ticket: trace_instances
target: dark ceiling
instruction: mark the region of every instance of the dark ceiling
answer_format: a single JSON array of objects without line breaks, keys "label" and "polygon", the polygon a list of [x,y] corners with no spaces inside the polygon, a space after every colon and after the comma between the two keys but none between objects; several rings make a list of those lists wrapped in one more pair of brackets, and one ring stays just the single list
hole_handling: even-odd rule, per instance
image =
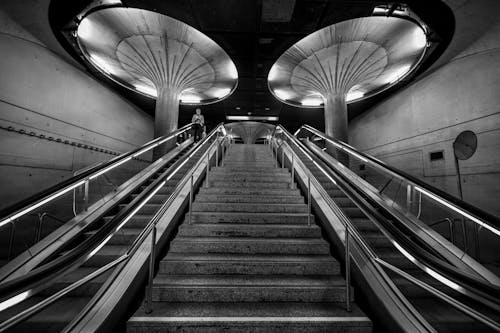
[{"label": "dark ceiling", "polygon": [[[208,125],[215,124],[225,120],[226,115],[254,115],[279,116],[279,122],[292,130],[304,123],[323,129],[323,110],[295,108],[277,101],[268,90],[266,81],[268,72],[276,59],[287,49],[300,39],[313,32],[326,26],[348,19],[371,15],[375,5],[387,5],[388,2],[365,0],[167,0],[123,0],[125,6],[141,8],[162,13],[182,21],[205,33],[220,45],[235,62],[239,75],[239,83],[235,92],[227,99],[218,103],[201,107]],[[49,17],[54,33],[63,46],[94,75],[107,83],[132,102],[150,114],[154,114],[154,101],[117,85],[87,66],[64,35],[63,30],[73,18],[89,4],[91,0],[52,0],[50,8]],[[408,0],[404,2],[434,31],[431,38],[435,42],[432,51],[419,70],[420,73],[430,66],[444,50],[451,39],[454,29],[454,19],[451,10],[439,0]],[[348,110],[350,119],[357,116],[368,108],[409,82],[412,78],[387,91],[368,100],[350,104]],[[179,125],[186,123],[190,120],[194,107],[180,106]]]}]

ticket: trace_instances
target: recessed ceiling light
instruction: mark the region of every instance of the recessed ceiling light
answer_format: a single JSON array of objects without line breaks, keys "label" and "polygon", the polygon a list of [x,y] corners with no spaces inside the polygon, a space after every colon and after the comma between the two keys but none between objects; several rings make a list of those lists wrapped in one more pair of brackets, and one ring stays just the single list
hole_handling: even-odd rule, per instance
[{"label": "recessed ceiling light", "polygon": [[238,110],[242,109],[238,106],[234,109]]}]

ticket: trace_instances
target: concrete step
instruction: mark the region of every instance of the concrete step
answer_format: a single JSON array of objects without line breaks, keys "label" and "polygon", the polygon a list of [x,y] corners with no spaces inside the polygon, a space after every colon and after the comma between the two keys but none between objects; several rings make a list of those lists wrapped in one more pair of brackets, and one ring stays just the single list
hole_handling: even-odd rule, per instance
[{"label": "concrete step", "polygon": [[153,301],[180,302],[346,302],[345,282],[340,276],[286,276],[246,275],[218,275],[214,276],[206,275],[159,275],[154,279],[153,296]]},{"label": "concrete step", "polygon": [[299,237],[308,238],[321,237],[321,229],[316,225],[307,226],[297,225],[267,224],[263,225],[249,224],[204,224],[199,223],[191,225],[182,224],[177,235],[183,236],[200,237],[264,237],[273,238],[271,237],[284,238]]},{"label": "concrete step", "polygon": [[300,195],[300,191],[296,188],[292,189],[288,188],[275,189],[269,188],[254,188],[232,187],[221,187],[210,187],[208,188],[204,187],[200,188],[198,194],[204,194],[211,195],[215,194],[230,195],[235,195],[264,196],[296,196]]},{"label": "concrete step", "polygon": [[298,195],[294,196],[280,196],[260,195],[256,196],[248,195],[229,195],[207,194],[198,194],[196,197],[196,203],[203,203],[207,202],[212,203],[219,203],[217,202],[226,203],[271,203],[294,204],[304,204],[304,198]]},{"label": "concrete step", "polygon": [[304,333],[321,332],[367,333],[372,331],[372,323],[354,302],[351,313],[346,311],[343,303],[271,302],[221,302],[203,303],[153,302],[153,312],[148,315],[144,314],[144,308],[139,308],[136,313],[127,321],[127,333],[136,333],[166,331],[187,332],[204,332],[208,333],[223,332],[233,332],[237,333],[250,332]]},{"label": "concrete step", "polygon": [[289,274],[298,275],[340,274],[340,266],[338,262],[329,255],[295,255],[285,254],[281,255],[259,254],[215,254],[193,253],[175,253],[169,252],[166,256],[160,263],[159,274],[254,274],[277,275],[285,275]]},{"label": "concrete step", "polygon": [[195,201],[193,204],[193,211],[204,212],[250,212],[257,213],[261,212],[268,213],[307,213],[308,207],[306,204],[284,204],[280,203],[276,204],[254,203],[213,203],[199,202]]},{"label": "concrete step", "polygon": [[209,180],[209,185],[213,187],[220,188],[241,188],[264,189],[286,189],[290,187],[290,183],[288,182],[248,182],[242,182],[227,180],[215,181]]},{"label": "concrete step", "polygon": [[254,167],[248,168],[243,165],[241,166],[221,166],[210,169],[215,174],[219,173],[224,174],[247,175],[264,174],[268,174],[289,175],[290,171],[286,168],[276,168],[273,166],[272,168],[268,167]]},{"label": "concrete step", "polygon": [[[192,223],[237,223],[244,223],[249,224],[253,223],[258,224],[308,224],[308,215],[301,213],[250,213],[228,212],[192,212]],[[314,214],[310,218],[310,222],[313,223],[315,222]],[[188,213],[186,216],[184,223],[187,223],[188,219]]]},{"label": "concrete step", "polygon": [[309,238],[245,238],[195,237],[185,237],[177,236],[171,243],[170,248],[170,252],[185,253],[230,253],[255,254],[329,254],[329,244],[322,239],[318,238],[313,239]]},{"label": "concrete step", "polygon": [[267,168],[271,169],[276,167],[276,165],[274,161],[264,161],[260,162],[248,161],[237,161],[225,160],[223,164],[224,166],[229,167],[241,167],[250,168],[254,167],[263,168]]},{"label": "concrete step", "polygon": [[290,176],[290,171],[286,168],[243,168],[221,167],[212,167],[211,171],[210,169],[211,174],[217,175],[246,176],[267,175]]},{"label": "concrete step", "polygon": [[209,181],[220,181],[243,182],[254,182],[258,183],[265,182],[291,182],[291,175],[283,174],[279,174],[271,175],[262,173],[262,174],[245,175],[223,174],[213,174],[211,171],[209,174]]}]

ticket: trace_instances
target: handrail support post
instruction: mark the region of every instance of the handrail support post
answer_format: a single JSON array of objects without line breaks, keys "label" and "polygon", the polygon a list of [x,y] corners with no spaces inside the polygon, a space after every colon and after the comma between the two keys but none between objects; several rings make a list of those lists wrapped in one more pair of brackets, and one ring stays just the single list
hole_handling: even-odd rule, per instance
[{"label": "handrail support post", "polygon": [[293,152],[292,150],[292,155],[291,172],[291,177],[290,188],[293,189],[294,189],[294,169],[295,161]]},{"label": "handrail support post", "polygon": [[350,239],[349,229],[347,225],[346,224],[345,233],[345,268],[346,290],[346,310],[351,313],[351,284],[350,257],[350,243],[349,239]]},{"label": "handrail support post", "polygon": [[311,226],[311,179],[309,174],[308,177],[308,200],[307,198],[308,206],[308,218],[307,216],[308,222],[308,226]]},{"label": "handrail support post", "polygon": [[282,146],[281,162],[281,168],[284,168],[284,150]]},{"label": "handrail support post", "polygon": [[206,164],[207,162],[206,169],[206,182],[205,187],[208,188],[209,186],[209,173],[210,163],[209,152],[207,155],[207,159]]},{"label": "handrail support post", "polygon": [[154,274],[155,253],[156,237],[157,231],[156,224],[154,224],[152,230],[152,235],[151,248],[149,266],[149,273],[147,291],[146,298],[145,313],[148,314],[152,312],[152,293]]},{"label": "handrail support post", "polygon": [[87,179],[84,184],[84,210],[87,211],[89,206],[89,180]]},{"label": "handrail support post", "polygon": [[190,179],[190,186],[189,203],[189,221],[188,219],[189,224],[192,224],[192,212],[193,194],[193,180],[194,176],[192,172]]}]

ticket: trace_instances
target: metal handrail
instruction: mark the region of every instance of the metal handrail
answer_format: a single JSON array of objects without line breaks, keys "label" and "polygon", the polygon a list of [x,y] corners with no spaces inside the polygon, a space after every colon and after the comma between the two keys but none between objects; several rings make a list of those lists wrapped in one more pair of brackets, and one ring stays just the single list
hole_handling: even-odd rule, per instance
[{"label": "metal handrail", "polygon": [[[149,229],[152,230],[151,247],[149,266],[148,282],[146,290],[146,296],[145,313],[152,313],[152,293],[154,274],[154,270],[156,246],[156,227],[159,220],[170,204],[176,197],[189,180],[190,183],[188,214],[188,223],[192,224],[192,210],[194,186],[194,172],[196,171],[200,164],[204,162],[205,158],[207,163],[205,181],[208,185],[208,175],[210,164],[210,153],[215,143],[216,149],[216,157],[215,166],[218,166],[219,137],[217,138],[200,158],[197,163],[193,166],[187,174],[189,177],[184,177],[164,204],[153,217],[148,225]],[[224,147],[223,141],[229,137],[224,136],[222,143],[222,147]],[[221,151],[221,158],[225,155]]]},{"label": "metal handrail", "polygon": [[497,217],[449,194],[433,186],[426,183],[415,177],[389,165],[369,155],[359,151],[355,148],[345,143],[325,134],[314,128],[308,125],[303,125],[295,132],[295,136],[303,129],[317,136],[322,138],[335,146],[339,149],[344,151],[354,156],[362,161],[371,165],[403,180],[413,185],[416,190],[444,206],[451,209],[479,225],[489,230],[500,237],[500,218]]},{"label": "metal handrail", "polygon": [[122,164],[127,162],[160,145],[191,128],[192,123],[184,126],[170,134],[155,139],[134,150],[124,153],[106,162],[96,165],[92,168],[85,171],[23,200],[0,211],[0,228],[10,223],[14,223],[17,219],[34,210],[58,198],[64,194],[72,190],[101,175],[106,173]]},{"label": "metal handrail", "polygon": [[[348,240],[349,235],[353,235],[357,242],[365,252],[372,264],[380,269],[380,264],[391,269],[391,265],[379,257],[375,253],[358,232],[351,222],[334,202],[332,198],[328,195],[319,182],[314,177],[313,179],[319,184],[322,191],[318,191],[322,197],[334,211],[339,219],[344,225],[346,231],[345,240]],[[500,331],[500,324],[493,321],[485,315],[473,310],[468,306],[447,295],[443,297],[442,292],[422,281],[412,276],[410,282],[414,283],[422,287],[431,293],[464,313],[494,329]],[[400,252],[407,258],[434,278],[446,285],[450,286],[451,281],[441,275],[432,269],[426,266],[416,258],[410,255],[402,246],[392,239],[390,240]],[[319,169],[335,184],[337,184],[324,169],[312,159],[312,157],[296,142],[297,138],[293,137],[287,130],[280,125],[277,125],[289,139],[293,143],[310,159],[314,162]],[[346,259],[350,256],[349,249],[346,245]],[[309,173],[311,172],[302,164],[304,169]],[[370,213],[366,215],[372,219]],[[490,306],[486,300],[484,304]],[[348,270],[346,266],[346,279]],[[483,297],[479,296],[476,300]],[[406,276],[399,274],[405,278]]]},{"label": "metal handrail", "polygon": [[[160,218],[168,208],[173,200],[178,194],[186,181],[184,180],[176,186],[174,191],[156,213],[148,224],[136,238],[125,254],[120,257],[86,276],[46,299],[34,305],[4,322],[0,323],[0,332],[5,330],[34,315],[66,295],[72,291],[128,259],[136,252],[140,245],[152,230],[156,231],[156,224]],[[215,134],[216,134],[223,124],[219,124],[188,157],[168,176],[168,179],[161,183],[143,200],[133,212],[123,219],[123,222],[95,248],[91,251],[91,255],[87,256],[86,261],[90,258],[112,238],[120,229],[123,225],[139,211],[170,178]],[[26,291],[0,304],[1,310],[5,309],[19,303],[29,297],[32,293]],[[203,157],[210,151],[211,147],[209,147],[206,152],[191,169],[191,177],[193,172],[199,165],[203,161]],[[11,301],[7,306],[1,306],[5,303]],[[214,142],[219,143],[218,139]],[[155,255],[151,254],[152,258]]]}]

